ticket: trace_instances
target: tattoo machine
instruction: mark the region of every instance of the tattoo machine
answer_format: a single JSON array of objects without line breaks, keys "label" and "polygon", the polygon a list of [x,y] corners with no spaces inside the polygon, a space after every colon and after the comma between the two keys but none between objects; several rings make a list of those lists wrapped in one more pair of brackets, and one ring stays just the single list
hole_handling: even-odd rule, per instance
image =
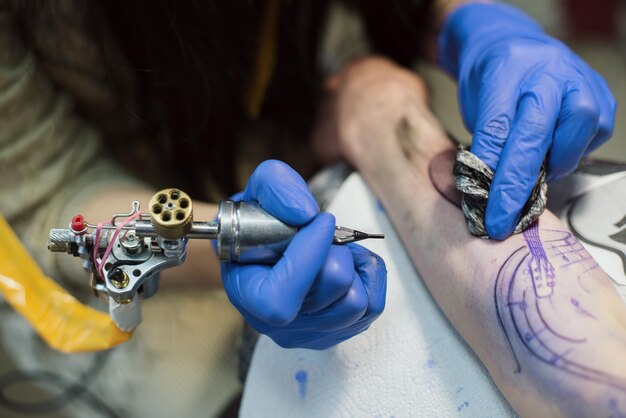
[{"label": "tattoo machine", "polygon": [[[90,284],[96,295],[109,301],[109,315],[121,330],[131,331],[141,322],[140,298],[147,298],[155,294],[159,285],[159,275],[162,270],[183,264],[186,256],[188,239],[208,239],[217,241],[217,256],[220,261],[243,263],[273,264],[279,259],[298,229],[288,225],[273,217],[256,202],[238,202],[226,200],[219,203],[217,220],[212,222],[193,221],[193,202],[186,193],[178,189],[165,189],[156,193],[150,200],[150,214],[141,214],[139,202],[134,201],[130,213],[114,215],[108,224],[90,224],[80,215],[75,216],[67,229],[51,229],[48,244],[49,251],[67,253],[82,259],[84,269],[91,272]],[[344,244],[370,238],[384,238],[383,234],[369,234],[337,225],[334,237],[333,244]]]}]

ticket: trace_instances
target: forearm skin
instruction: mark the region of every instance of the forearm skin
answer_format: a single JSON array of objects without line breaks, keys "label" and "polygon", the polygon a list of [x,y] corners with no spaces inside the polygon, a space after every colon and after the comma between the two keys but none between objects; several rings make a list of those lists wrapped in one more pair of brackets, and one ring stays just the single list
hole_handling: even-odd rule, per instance
[{"label": "forearm skin", "polygon": [[437,124],[418,107],[407,106],[407,118],[400,119],[394,132],[376,140],[378,146],[362,147],[358,168],[379,197],[405,245],[412,260],[433,296],[452,323],[479,356],[498,386],[521,416],[624,416],[626,410],[626,310],[608,277],[553,214],[546,212],[533,227],[504,241],[482,240],[469,235],[461,211],[434,187],[428,172],[430,161],[440,152],[454,148]]}]

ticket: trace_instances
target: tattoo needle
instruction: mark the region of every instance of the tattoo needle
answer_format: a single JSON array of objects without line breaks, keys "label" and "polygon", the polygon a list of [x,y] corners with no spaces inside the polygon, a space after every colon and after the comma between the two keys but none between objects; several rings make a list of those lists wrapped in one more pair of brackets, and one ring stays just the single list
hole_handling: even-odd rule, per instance
[{"label": "tattoo needle", "polygon": [[344,244],[363,240],[368,239],[383,239],[385,234],[371,234],[348,228],[340,226],[336,226],[334,235],[333,244]]}]

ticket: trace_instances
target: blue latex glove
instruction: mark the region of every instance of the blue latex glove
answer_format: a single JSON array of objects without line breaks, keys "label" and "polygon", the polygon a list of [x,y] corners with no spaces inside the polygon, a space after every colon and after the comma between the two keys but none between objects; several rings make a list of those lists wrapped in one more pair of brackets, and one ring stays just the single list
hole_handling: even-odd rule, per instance
[{"label": "blue latex glove", "polygon": [[257,200],[269,213],[288,224],[302,227],[293,239],[280,260],[274,266],[221,263],[222,280],[229,299],[254,329],[270,337],[280,346],[319,349],[328,348],[365,330],[384,310],[386,290],[386,267],[380,257],[360,246],[352,244],[342,246],[332,245],[335,223],[334,217],[328,213],[318,214],[319,209],[304,180],[290,166],[278,161],[270,160],[260,164],[252,175],[241,200]]},{"label": "blue latex glove", "polygon": [[537,23],[514,7],[494,3],[477,3],[461,6],[446,19],[439,40],[439,63],[458,80],[460,106],[466,127],[474,134],[471,151],[495,171],[486,212],[486,228],[492,238],[503,239],[511,234],[537,180],[540,169],[547,155],[548,181],[554,180],[573,171],[581,158],[595,149],[610,137],[613,129],[616,102],[604,79],[561,42],[545,34]]}]

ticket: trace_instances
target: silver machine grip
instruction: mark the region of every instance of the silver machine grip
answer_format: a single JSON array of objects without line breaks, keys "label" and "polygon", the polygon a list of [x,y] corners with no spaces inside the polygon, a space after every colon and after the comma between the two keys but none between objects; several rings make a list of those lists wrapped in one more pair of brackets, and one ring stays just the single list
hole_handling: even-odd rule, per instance
[{"label": "silver machine grip", "polygon": [[217,253],[220,261],[230,261],[248,264],[254,263],[261,264],[271,264],[279,260],[291,240],[298,230],[298,228],[290,226],[275,218],[262,208],[258,202],[237,202],[227,200],[219,202],[218,221]]}]

